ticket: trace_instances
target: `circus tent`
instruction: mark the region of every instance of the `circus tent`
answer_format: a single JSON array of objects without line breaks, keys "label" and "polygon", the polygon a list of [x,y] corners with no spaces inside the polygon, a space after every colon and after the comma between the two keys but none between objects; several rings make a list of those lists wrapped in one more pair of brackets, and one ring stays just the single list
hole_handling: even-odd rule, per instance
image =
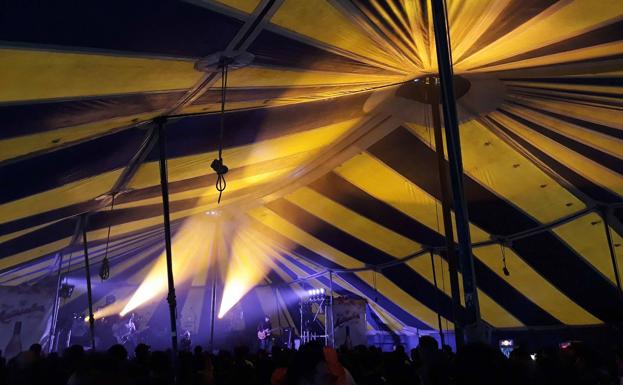
[{"label": "circus tent", "polygon": [[[252,295],[266,309],[296,327],[296,298],[309,287],[329,288],[330,271],[336,295],[349,293],[368,300],[368,329],[403,334],[453,330],[453,316],[442,214],[442,197],[430,106],[417,98],[417,87],[438,72],[430,1],[421,0],[260,0],[116,1],[102,2],[57,2],[11,1],[0,4],[0,286],[37,285],[49,280],[84,280],[84,232],[97,303],[112,292],[124,307],[143,291],[151,292],[138,306],[166,308],[162,193],[158,159],[160,135],[166,140],[168,181],[179,313],[209,319],[213,280],[221,282],[215,296],[217,311],[227,299],[232,307]],[[466,86],[457,101],[465,189],[480,313],[483,323],[492,330],[552,330],[622,323],[620,268],[623,256],[623,2],[579,0],[447,0],[447,11],[454,72]],[[235,53],[241,62],[227,73],[225,115],[221,116],[222,73],[205,65],[222,52]],[[219,145],[229,170],[220,204],[212,160],[218,157]],[[84,292],[76,282],[77,292],[65,305],[87,308]],[[105,258],[110,267],[110,279],[103,282],[97,275]],[[156,273],[155,286],[143,287]]]}]

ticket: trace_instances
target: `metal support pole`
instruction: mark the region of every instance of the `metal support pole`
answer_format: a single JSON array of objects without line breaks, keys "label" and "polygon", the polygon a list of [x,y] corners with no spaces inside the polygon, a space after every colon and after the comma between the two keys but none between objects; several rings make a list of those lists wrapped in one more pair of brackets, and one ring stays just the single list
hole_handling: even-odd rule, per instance
[{"label": "metal support pole", "polygon": [[330,284],[329,289],[330,303],[330,322],[331,330],[330,339],[331,347],[335,349],[335,341],[334,330],[335,326],[334,322],[333,295],[333,272],[329,271]]},{"label": "metal support pole", "polygon": [[217,267],[215,262],[213,266],[214,273],[213,274],[211,294],[211,310],[210,333],[210,350],[214,350],[214,336],[215,316],[216,302],[215,304],[216,299],[217,277]]},{"label": "metal support pole", "polygon": [[[445,341],[442,326],[441,316],[439,312],[439,310],[437,310],[437,318],[440,337],[441,342],[442,346],[445,345]],[[438,288],[437,284],[436,273],[435,265],[434,260],[434,253],[430,253],[433,278],[433,282],[435,286],[435,288]],[[455,329],[456,331],[456,327],[455,325]]]},{"label": "metal support pole", "polygon": [[446,255],[449,268],[452,308],[452,312],[455,334],[455,341],[457,349],[463,346],[464,340],[463,326],[460,318],[461,314],[461,309],[460,292],[458,274],[458,265],[452,221],[451,212],[451,192],[449,191],[448,174],[447,166],[444,155],[444,144],[441,126],[441,119],[439,105],[439,93],[436,79],[429,79],[429,96],[431,103],[431,107],[433,127],[438,169],[441,194],[442,216],[446,245]]},{"label": "metal support pole", "polygon": [[59,264],[58,269],[56,289],[56,293],[52,315],[52,319],[50,325],[49,337],[48,342],[48,353],[54,352],[54,347],[56,343],[56,329],[59,310],[60,304],[60,290],[62,279],[62,275],[63,253],[61,252],[57,255],[59,255]]},{"label": "metal support pole", "polygon": [[481,328],[480,313],[473,257],[472,253],[467,206],[464,195],[463,182],[463,171],[460,142],[459,128],[454,91],[453,76],[449,36],[447,25],[447,18],[444,0],[432,0],[432,11],[436,44],[437,59],[441,84],[441,93],[443,104],[444,122],[446,137],[450,178],[452,187],[459,253],[465,297],[466,317],[464,325],[468,342],[485,340]]},{"label": "metal support pole", "polygon": [[168,294],[167,299],[169,306],[171,333],[171,338],[173,358],[175,360],[178,352],[177,327],[176,300],[172,261],[172,249],[170,219],[169,200],[166,158],[166,142],[165,127],[166,121],[163,119],[157,121],[158,129],[159,154],[160,178],[162,195],[164,224],[166,259],[168,287]]},{"label": "metal support pole", "polygon": [[303,329],[303,298],[300,298],[300,308],[299,306],[300,314],[300,336],[299,336],[301,341],[300,342],[301,346],[305,341],[304,342],[305,335]]},{"label": "metal support pole", "polygon": [[618,264],[616,253],[613,242],[610,230],[609,221],[609,213],[606,208],[599,211],[603,220],[605,232],[612,264],[614,274],[616,283],[620,294],[623,294],[621,281]]},{"label": "metal support pole", "polygon": [[87,219],[86,215],[83,215],[82,229],[84,254],[85,264],[85,269],[87,288],[88,307],[89,315],[89,323],[91,346],[92,349],[95,350],[95,340],[94,319],[92,299],[92,295],[91,278],[89,260],[88,254],[87,231]]}]

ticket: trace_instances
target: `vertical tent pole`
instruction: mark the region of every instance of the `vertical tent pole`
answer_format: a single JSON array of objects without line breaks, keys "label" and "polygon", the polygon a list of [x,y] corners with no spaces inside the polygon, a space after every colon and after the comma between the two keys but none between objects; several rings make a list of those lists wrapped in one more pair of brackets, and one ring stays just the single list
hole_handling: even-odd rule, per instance
[{"label": "vertical tent pole", "polygon": [[87,288],[88,307],[89,315],[89,324],[91,344],[91,348],[95,351],[95,340],[94,319],[92,299],[92,295],[91,278],[89,260],[88,254],[87,231],[87,219],[86,215],[83,215],[82,229],[83,241],[84,254],[85,264],[85,269]]},{"label": "vertical tent pole", "polygon": [[210,349],[213,350],[214,348],[214,337],[215,315],[215,303],[216,299],[217,277],[217,271],[216,260],[212,267],[214,271],[212,279],[211,300],[211,310],[210,333]]},{"label": "vertical tent pole", "polygon": [[303,299],[301,296],[300,301],[300,308],[299,306],[300,314],[300,330],[299,334],[300,338],[300,344],[302,345],[304,342],[303,320]]},{"label": "vertical tent pole", "polygon": [[174,280],[172,265],[172,250],[170,220],[169,199],[166,160],[166,133],[165,131],[166,119],[158,119],[157,123],[158,127],[159,157],[160,175],[163,209],[165,240],[166,259],[168,288],[168,294],[167,299],[169,307],[171,330],[171,338],[173,358],[175,360],[178,350],[176,311],[176,300]]},{"label": "vertical tent pole", "polygon": [[451,192],[449,191],[448,172],[443,150],[444,144],[441,126],[441,121],[439,105],[439,95],[437,79],[433,78],[429,78],[430,84],[428,85],[429,97],[431,104],[432,119],[439,177],[440,191],[441,189],[442,216],[446,245],[446,255],[449,267],[449,272],[451,293],[452,313],[455,332],[455,342],[457,349],[463,345],[464,339],[462,324],[460,319],[461,311],[460,292],[458,274],[458,267],[451,213]]},{"label": "vertical tent pole", "polygon": [[463,172],[458,121],[454,91],[453,76],[450,47],[447,24],[447,18],[444,0],[432,0],[432,10],[437,57],[441,87],[446,138],[451,185],[452,187],[459,253],[465,297],[466,317],[464,325],[468,342],[485,340],[480,330],[481,325],[479,305],[471,244],[467,206],[464,195],[463,182]]},{"label": "vertical tent pole", "polygon": [[[437,312],[437,318],[440,337],[441,342],[442,346],[445,345],[445,340],[442,327],[441,315],[440,314],[438,309]],[[430,254],[433,277],[433,282],[435,286],[436,290],[438,288],[437,284],[436,273],[434,258],[434,254],[431,250]],[[455,324],[455,331],[456,329],[456,322]],[[439,304],[436,305],[439,307]]]},{"label": "vertical tent pole", "polygon": [[50,325],[49,337],[48,342],[48,353],[54,352],[54,347],[56,343],[56,328],[60,303],[60,290],[62,279],[62,275],[63,253],[61,252],[58,254],[59,258],[59,264],[58,269],[56,289],[56,293],[52,315],[52,319]]},{"label": "vertical tent pole", "polygon": [[330,337],[331,347],[335,349],[335,340],[334,331],[335,326],[334,321],[334,312],[333,307],[334,303],[333,298],[333,272],[329,271],[330,284],[329,288],[330,304],[330,322],[331,332]]},{"label": "vertical tent pole", "polygon": [[609,225],[609,213],[607,209],[601,209],[601,215],[603,220],[605,232],[612,264],[613,269],[616,283],[620,294],[622,294],[623,292],[616,254],[614,247]]}]

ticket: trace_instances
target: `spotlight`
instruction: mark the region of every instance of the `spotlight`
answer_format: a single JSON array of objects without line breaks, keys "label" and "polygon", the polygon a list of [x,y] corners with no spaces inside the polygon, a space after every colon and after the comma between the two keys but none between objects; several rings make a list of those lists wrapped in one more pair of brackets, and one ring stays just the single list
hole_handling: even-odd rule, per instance
[{"label": "spotlight", "polygon": [[325,293],[325,289],[323,288],[320,289],[321,294],[324,294]]},{"label": "spotlight", "polygon": [[500,346],[506,347],[513,346],[513,340],[500,340]]}]

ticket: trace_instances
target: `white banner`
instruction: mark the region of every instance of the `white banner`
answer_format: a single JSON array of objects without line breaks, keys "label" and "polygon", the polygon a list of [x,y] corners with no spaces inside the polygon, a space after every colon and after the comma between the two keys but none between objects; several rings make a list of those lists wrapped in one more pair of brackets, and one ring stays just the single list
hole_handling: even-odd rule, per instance
[{"label": "white banner", "polygon": [[359,345],[367,345],[366,301],[362,299],[349,298],[345,297],[339,297],[334,299],[334,307],[333,309],[335,333],[335,342],[336,346],[346,345],[351,347]]},{"label": "white banner", "polygon": [[19,286],[0,286],[0,347],[6,357],[11,358],[16,355],[22,350],[26,350],[34,343],[41,343],[49,331],[49,323],[54,303],[55,287],[46,285],[39,285],[33,286],[21,285]]}]

